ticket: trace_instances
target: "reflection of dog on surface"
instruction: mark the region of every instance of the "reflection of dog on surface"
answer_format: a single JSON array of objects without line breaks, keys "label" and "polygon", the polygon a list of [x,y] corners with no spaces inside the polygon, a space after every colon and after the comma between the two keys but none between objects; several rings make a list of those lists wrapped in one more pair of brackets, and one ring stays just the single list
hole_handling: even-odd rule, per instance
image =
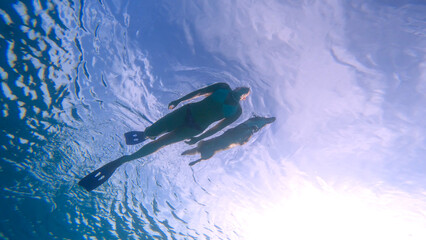
[{"label": "reflection of dog on surface", "polygon": [[201,154],[201,158],[188,164],[191,166],[203,160],[206,160],[210,158],[218,152],[234,147],[238,145],[242,145],[248,142],[252,135],[268,124],[275,121],[275,117],[267,118],[255,116],[233,128],[228,130],[221,135],[217,137],[207,140],[199,142],[196,148],[191,149],[186,151],[181,154],[184,155],[191,155],[199,153]]}]

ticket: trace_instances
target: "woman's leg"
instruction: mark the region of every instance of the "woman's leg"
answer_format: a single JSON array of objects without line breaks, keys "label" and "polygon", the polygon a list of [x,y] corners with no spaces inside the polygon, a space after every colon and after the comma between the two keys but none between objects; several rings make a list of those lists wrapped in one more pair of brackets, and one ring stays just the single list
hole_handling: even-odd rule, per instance
[{"label": "woman's leg", "polygon": [[161,118],[150,126],[145,129],[145,136],[146,136],[150,138],[154,138],[167,132],[172,132],[172,131],[177,129],[185,124],[185,119],[188,105],[186,105],[182,107],[178,109],[177,109]]},{"label": "woman's leg", "polygon": [[182,127],[184,128],[179,128],[164,135],[159,138],[158,139],[148,143],[141,148],[141,149],[134,153],[128,156],[129,157],[127,161],[129,161],[143,157],[144,157],[153,153],[157,151],[163,147],[189,138],[194,136],[200,133],[200,131],[198,130],[186,127]]}]

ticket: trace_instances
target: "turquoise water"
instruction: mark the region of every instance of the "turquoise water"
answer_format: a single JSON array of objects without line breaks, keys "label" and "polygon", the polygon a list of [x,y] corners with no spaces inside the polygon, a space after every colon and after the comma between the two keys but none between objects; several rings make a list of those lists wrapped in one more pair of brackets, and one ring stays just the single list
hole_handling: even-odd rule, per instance
[{"label": "turquoise water", "polygon": [[[0,5],[1,94],[0,99],[1,128],[0,195],[0,237],[7,239],[425,239],[426,235],[426,136],[426,4],[422,1],[257,1],[98,1],[3,1]],[[243,104],[243,114],[234,126],[254,115],[278,117],[276,122],[256,133],[246,145],[219,153],[213,159],[188,167],[197,157],[179,155],[188,147],[184,142],[169,146],[150,156],[121,166],[107,182],[90,194],[76,184],[82,177],[111,160],[136,151],[138,146],[126,146],[122,134],[131,130],[142,130],[168,112],[168,103],[194,90],[216,82],[227,82],[231,87],[250,86],[253,92]]]}]

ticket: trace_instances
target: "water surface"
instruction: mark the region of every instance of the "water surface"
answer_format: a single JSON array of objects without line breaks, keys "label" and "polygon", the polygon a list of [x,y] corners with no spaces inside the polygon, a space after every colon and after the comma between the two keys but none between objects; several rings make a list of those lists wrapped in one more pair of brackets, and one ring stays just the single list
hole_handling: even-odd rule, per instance
[{"label": "water surface", "polygon": [[[426,57],[426,4],[422,1],[256,1],[53,1],[7,1],[0,4],[1,95],[0,100],[1,127],[0,196],[0,237],[7,239],[369,239],[426,239],[426,161]],[[138,146],[126,146],[122,134],[130,130],[142,130],[168,112],[168,103],[194,90],[216,82],[227,82],[231,87],[250,86],[253,94],[242,104],[244,113],[234,126],[254,115],[277,117],[277,121],[256,134],[247,144],[218,154],[210,160],[188,167],[196,157],[179,155],[188,147],[184,142],[169,146],[152,155],[120,167],[110,180],[89,194],[77,185],[79,179],[107,162],[137,150]]]}]

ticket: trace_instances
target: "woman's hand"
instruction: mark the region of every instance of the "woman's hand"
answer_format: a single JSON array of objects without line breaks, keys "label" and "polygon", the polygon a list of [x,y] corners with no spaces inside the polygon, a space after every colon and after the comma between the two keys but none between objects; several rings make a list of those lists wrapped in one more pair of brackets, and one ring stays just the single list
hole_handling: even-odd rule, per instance
[{"label": "woman's hand", "polygon": [[187,141],[184,142],[188,144],[191,145],[192,145],[198,142],[200,140],[198,138],[194,137],[191,138]]},{"label": "woman's hand", "polygon": [[171,110],[175,108],[179,103],[179,101],[177,100],[170,102],[168,106],[169,109]]}]

